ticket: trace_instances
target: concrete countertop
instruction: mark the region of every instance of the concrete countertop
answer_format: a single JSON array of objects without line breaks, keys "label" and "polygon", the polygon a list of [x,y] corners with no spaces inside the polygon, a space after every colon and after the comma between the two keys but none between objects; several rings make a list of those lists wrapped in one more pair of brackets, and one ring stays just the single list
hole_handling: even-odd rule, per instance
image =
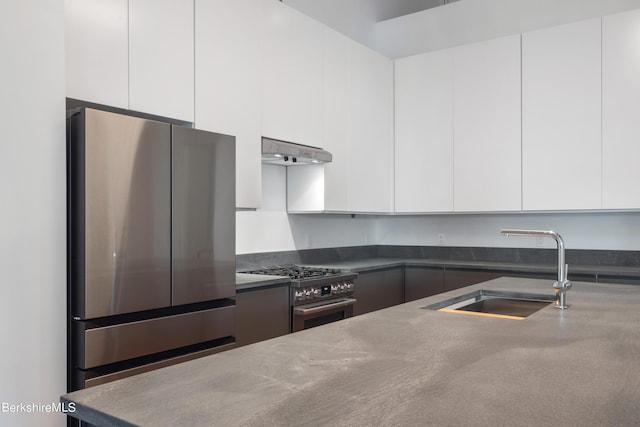
[{"label": "concrete countertop", "polygon": [[520,321],[425,310],[421,307],[478,289],[502,290],[552,294],[548,281],[505,277],[184,363],[62,396],[62,402],[76,402],[76,417],[97,425],[194,426],[227,425],[260,426],[267,425],[414,426],[431,425],[537,426],[544,425],[617,426],[636,425],[640,419],[640,332],[640,287],[636,286],[574,282],[567,299],[571,307],[563,312],[549,306]]}]

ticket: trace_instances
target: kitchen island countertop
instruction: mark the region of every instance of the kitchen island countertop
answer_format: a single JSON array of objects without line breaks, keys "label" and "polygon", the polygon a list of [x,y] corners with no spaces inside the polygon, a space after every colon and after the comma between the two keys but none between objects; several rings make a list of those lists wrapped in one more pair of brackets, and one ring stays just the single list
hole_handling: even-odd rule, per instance
[{"label": "kitchen island countertop", "polygon": [[421,307],[478,289],[503,290],[552,294],[549,280],[502,278],[468,287],[176,365],[61,396],[62,403],[75,402],[76,417],[97,425],[201,426],[220,425],[262,426],[267,425],[335,425],[346,426],[377,425],[487,425],[534,426],[547,425],[614,426],[636,425],[640,419],[640,300],[640,287],[576,282],[568,293],[569,310],[561,311],[548,306],[523,320],[508,320],[426,310]]}]

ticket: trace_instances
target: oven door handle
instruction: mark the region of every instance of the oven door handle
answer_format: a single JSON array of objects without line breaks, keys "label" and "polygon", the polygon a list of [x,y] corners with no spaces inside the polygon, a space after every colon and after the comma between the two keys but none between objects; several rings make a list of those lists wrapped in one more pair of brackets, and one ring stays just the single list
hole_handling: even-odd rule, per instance
[{"label": "oven door handle", "polygon": [[336,302],[307,308],[299,307],[294,308],[294,314],[302,315],[306,315],[324,311],[326,310],[349,306],[355,304],[356,299],[350,298],[344,298],[346,299],[341,299]]}]

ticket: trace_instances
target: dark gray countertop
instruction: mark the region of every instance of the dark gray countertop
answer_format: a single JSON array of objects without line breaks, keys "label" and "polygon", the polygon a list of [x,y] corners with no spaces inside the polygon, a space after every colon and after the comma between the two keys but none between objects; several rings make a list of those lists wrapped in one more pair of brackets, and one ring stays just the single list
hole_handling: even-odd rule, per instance
[{"label": "dark gray countertop", "polygon": [[[324,263],[319,266],[344,269],[359,272],[364,272],[379,269],[408,266],[421,267],[440,267],[454,269],[493,270],[504,271],[542,273],[554,274],[557,270],[556,265],[503,262],[475,261],[413,258],[367,258]],[[604,275],[612,277],[640,277],[640,269],[631,267],[575,265],[569,265],[569,272],[573,274],[592,275]]]},{"label": "dark gray countertop", "polygon": [[640,287],[634,286],[575,282],[568,294],[569,310],[561,311],[549,306],[522,320],[507,320],[425,310],[420,307],[477,289],[505,290],[551,294],[548,280],[501,278],[322,326],[65,395],[61,401],[77,403],[75,416],[98,425],[193,426],[228,425],[257,426],[270,425],[411,426],[433,425],[536,426],[544,425],[617,426],[636,425],[640,419],[640,332]]},{"label": "dark gray countertop", "polygon": [[276,285],[288,285],[290,281],[289,277],[281,276],[271,276],[256,274],[240,273],[236,273],[236,290],[241,292],[247,290],[257,289],[265,287],[270,287]]},{"label": "dark gray countertop", "polygon": [[[416,258],[373,257],[359,259],[335,261],[329,261],[321,263],[308,263],[304,265],[331,268],[336,268],[353,271],[359,273],[381,269],[404,267],[432,267],[454,269],[483,270],[503,271],[507,272],[542,273],[555,274],[557,270],[556,265],[506,262],[434,259]],[[593,265],[569,265],[569,274],[575,275],[593,276],[615,278],[640,278],[640,269],[634,267]],[[288,279],[284,277],[254,275],[243,273],[237,273],[237,289],[248,289],[271,285],[275,283],[283,283]]]}]

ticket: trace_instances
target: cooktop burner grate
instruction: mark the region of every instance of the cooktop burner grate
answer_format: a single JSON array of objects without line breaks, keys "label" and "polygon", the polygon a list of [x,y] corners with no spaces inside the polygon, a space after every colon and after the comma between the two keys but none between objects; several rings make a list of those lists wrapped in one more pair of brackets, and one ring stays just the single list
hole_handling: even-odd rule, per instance
[{"label": "cooktop burner grate", "polygon": [[268,275],[286,276],[292,279],[297,280],[311,279],[337,275],[344,273],[338,269],[313,267],[293,265],[287,266],[277,266],[267,267],[255,270],[247,271],[244,273]]}]

